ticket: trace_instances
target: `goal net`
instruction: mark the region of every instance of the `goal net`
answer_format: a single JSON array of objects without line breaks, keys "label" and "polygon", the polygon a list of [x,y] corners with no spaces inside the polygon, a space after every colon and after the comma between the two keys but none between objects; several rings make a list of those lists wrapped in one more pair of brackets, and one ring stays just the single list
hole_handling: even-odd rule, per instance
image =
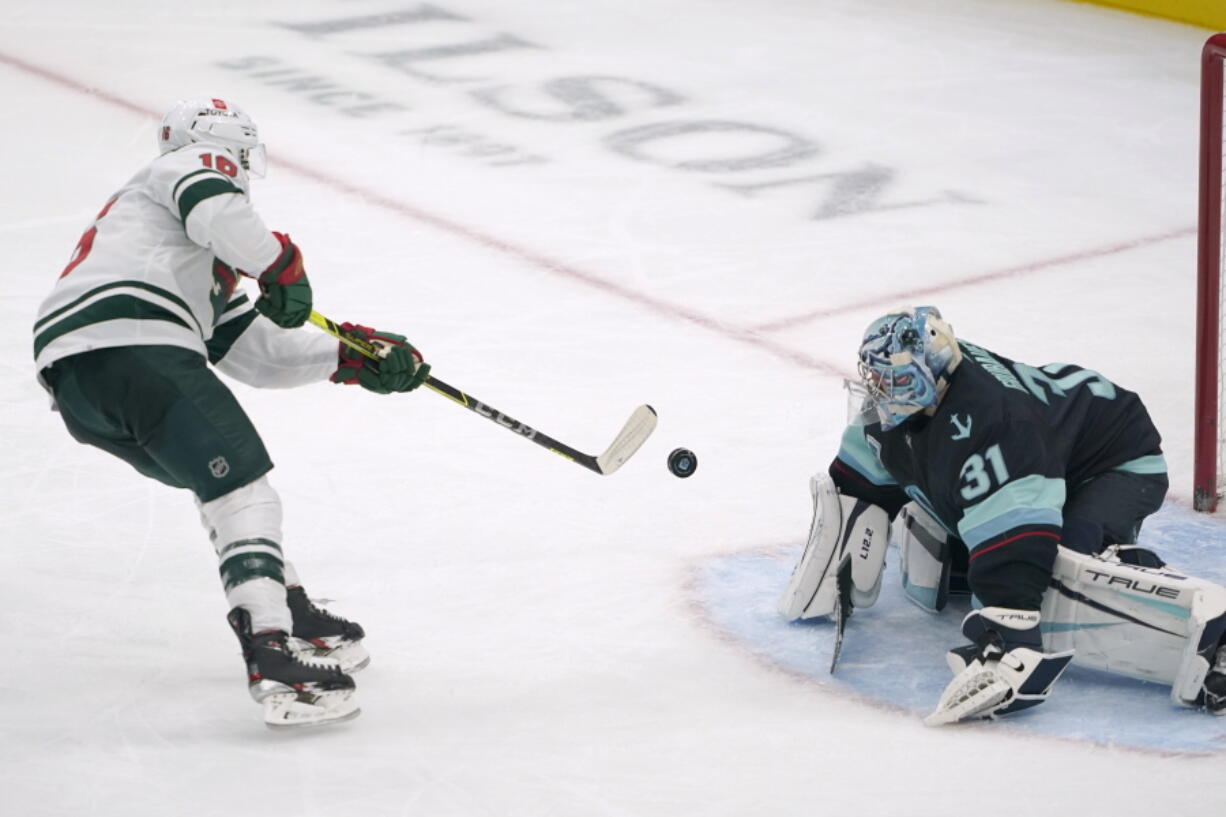
[{"label": "goal net", "polygon": [[1226,460],[1226,425],[1223,421],[1223,389],[1226,379],[1222,370],[1223,346],[1222,306],[1224,261],[1223,256],[1223,157],[1226,152],[1223,123],[1226,64],[1226,32],[1209,37],[1202,51],[1198,266],[1196,412],[1194,436],[1194,505],[1197,510],[1211,512],[1215,510],[1223,485],[1223,464]]}]

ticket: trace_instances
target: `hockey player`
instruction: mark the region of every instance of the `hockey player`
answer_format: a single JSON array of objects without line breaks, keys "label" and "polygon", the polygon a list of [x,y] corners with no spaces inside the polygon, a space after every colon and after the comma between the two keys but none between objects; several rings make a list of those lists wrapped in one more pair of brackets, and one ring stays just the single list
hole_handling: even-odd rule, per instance
[{"label": "hockey player", "polygon": [[1168,484],[1158,433],[1139,397],[1088,369],[1062,363],[1033,368],[957,338],[936,307],[920,307],[887,314],[869,325],[858,354],[865,413],[849,425],[828,474],[814,478],[815,521],[809,542],[779,607],[789,619],[848,614],[877,600],[891,519],[898,519],[903,584],[909,598],[928,610],[939,610],[960,580],[978,602],[961,624],[969,645],[952,650],[947,658],[955,676],[926,722],[936,724],[1008,714],[1041,703],[1069,661],[1171,685],[1174,700],[1226,715],[1226,589],[1168,568],[1153,552],[1134,546],[1143,520],[1161,506]]},{"label": "hockey player", "polygon": [[[385,356],[369,362],[325,334],[290,331],[308,320],[313,298],[299,247],[285,234],[269,231],[249,201],[249,176],[263,176],[265,152],[250,116],[220,98],[178,101],[163,118],[156,137],[160,153],[111,197],[80,241],[49,297],[42,304],[33,330],[36,367],[72,437],[121,458],[145,476],[192,491],[218,558],[232,627],[242,647],[252,697],[264,704],[265,722],[275,727],[345,720],[359,714],[350,672],[368,662],[362,627],[313,605],[282,552],[282,505],[267,476],[273,464],[250,419],[210,366],[255,387],[285,388],[321,381],[360,385],[379,394],[412,391],[425,380],[430,368],[403,336],[346,323],[345,327],[380,346]],[[239,282],[241,277],[257,278],[259,295],[253,304]]]}]

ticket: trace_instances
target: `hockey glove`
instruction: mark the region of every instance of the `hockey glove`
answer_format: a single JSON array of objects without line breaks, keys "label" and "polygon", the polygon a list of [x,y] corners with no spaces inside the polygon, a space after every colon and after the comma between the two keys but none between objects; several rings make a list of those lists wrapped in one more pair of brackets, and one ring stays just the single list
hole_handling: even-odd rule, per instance
[{"label": "hockey glove", "polygon": [[287,235],[273,231],[273,235],[282,245],[282,254],[257,278],[261,295],[255,302],[255,308],[279,326],[286,328],[294,328],[303,325],[309,317],[312,306],[312,290],[304,270],[301,254],[298,248]]},{"label": "hockey glove", "polygon": [[422,362],[422,356],[402,335],[378,331],[371,328],[350,323],[343,323],[339,328],[345,332],[372,343],[380,349],[380,357],[376,359],[367,356],[343,343],[339,345],[339,367],[330,378],[332,382],[350,385],[357,384],[368,390],[381,394],[412,391],[424,382],[430,372],[430,365]]},{"label": "hockey glove", "polygon": [[1038,705],[1046,699],[1053,685],[1072,659],[1073,650],[1049,653],[1044,651],[1039,628],[1040,612],[997,607],[986,607],[971,611],[963,620],[962,632],[973,644],[950,650],[946,660],[955,676],[943,693],[936,709],[924,719],[925,725],[934,726],[968,720],[996,718]]}]

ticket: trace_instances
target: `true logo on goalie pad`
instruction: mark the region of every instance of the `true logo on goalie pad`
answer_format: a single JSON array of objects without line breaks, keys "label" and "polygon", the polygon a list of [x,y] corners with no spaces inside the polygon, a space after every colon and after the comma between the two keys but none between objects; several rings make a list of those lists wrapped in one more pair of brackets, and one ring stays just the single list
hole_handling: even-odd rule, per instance
[{"label": "true logo on goalie pad", "polygon": [[[1178,600],[1183,592],[1176,588],[1164,586],[1151,582],[1147,584],[1140,580],[1117,575],[1113,575],[1087,568],[1083,571],[1090,576],[1092,582],[1105,584],[1107,586],[1118,585],[1137,593],[1153,595],[1167,599]],[[1183,578],[1169,575],[1166,578]]]}]

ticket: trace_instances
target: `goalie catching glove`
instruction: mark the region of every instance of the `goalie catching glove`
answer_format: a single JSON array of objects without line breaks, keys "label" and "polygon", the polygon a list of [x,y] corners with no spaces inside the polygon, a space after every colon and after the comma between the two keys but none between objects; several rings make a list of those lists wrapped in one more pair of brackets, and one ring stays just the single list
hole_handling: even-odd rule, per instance
[{"label": "goalie catching glove", "polygon": [[423,362],[422,355],[403,336],[351,323],[344,323],[339,326],[345,334],[370,343],[378,349],[379,358],[372,358],[342,342],[339,346],[339,367],[330,377],[331,382],[349,385],[357,384],[373,392],[381,394],[412,391],[421,385],[429,375],[430,365]]},{"label": "goalie catching glove", "polygon": [[986,607],[967,614],[962,625],[962,632],[973,644],[951,650],[947,655],[947,662],[955,676],[943,693],[935,711],[924,719],[925,725],[934,726],[969,720],[995,718],[1038,705],[1046,699],[1052,686],[1073,657],[1073,649],[1049,653],[1044,651],[1039,628],[1040,612],[996,607]]}]

